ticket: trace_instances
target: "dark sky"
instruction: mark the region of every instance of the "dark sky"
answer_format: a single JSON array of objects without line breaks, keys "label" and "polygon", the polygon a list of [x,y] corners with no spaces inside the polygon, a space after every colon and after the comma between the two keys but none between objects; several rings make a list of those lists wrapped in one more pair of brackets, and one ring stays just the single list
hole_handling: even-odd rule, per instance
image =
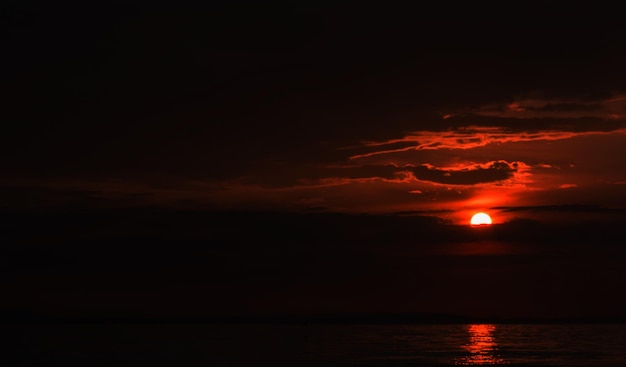
[{"label": "dark sky", "polygon": [[[626,316],[626,301],[616,292],[624,283],[624,251],[614,245],[622,240],[626,206],[626,32],[621,11],[605,4],[528,2],[503,5],[492,4],[317,2],[222,2],[157,4],[137,1],[77,2],[5,1],[0,4],[3,132],[0,136],[0,208],[5,218],[4,284],[10,295],[3,307],[71,314],[219,314],[225,312],[447,312],[486,315],[614,315]],[[480,232],[466,224],[478,210],[491,214],[494,227]]]}]

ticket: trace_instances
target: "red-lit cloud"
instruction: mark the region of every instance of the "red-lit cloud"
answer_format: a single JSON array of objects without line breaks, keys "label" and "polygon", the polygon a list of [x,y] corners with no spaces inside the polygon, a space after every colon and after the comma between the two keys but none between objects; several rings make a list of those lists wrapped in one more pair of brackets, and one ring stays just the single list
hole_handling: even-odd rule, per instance
[{"label": "red-lit cloud", "polygon": [[618,133],[626,134],[626,128],[622,128],[611,131],[586,131],[582,132],[551,130],[527,132],[512,131],[506,128],[498,127],[470,126],[443,132],[427,131],[420,131],[412,133],[402,138],[381,142],[366,142],[362,145],[370,152],[353,155],[350,159],[366,158],[371,156],[417,150],[464,149],[472,149],[490,144],[499,144],[535,141],[551,141],[567,139],[579,136]]},{"label": "red-lit cloud", "polygon": [[405,168],[414,177],[420,181],[425,181],[449,185],[472,185],[490,183],[495,183],[502,185],[506,182],[517,178],[517,182],[521,182],[523,174],[529,169],[524,163],[518,162],[509,163],[504,161],[494,161],[482,164],[460,165],[458,164],[454,167],[441,168],[426,164],[418,166],[406,166]]}]

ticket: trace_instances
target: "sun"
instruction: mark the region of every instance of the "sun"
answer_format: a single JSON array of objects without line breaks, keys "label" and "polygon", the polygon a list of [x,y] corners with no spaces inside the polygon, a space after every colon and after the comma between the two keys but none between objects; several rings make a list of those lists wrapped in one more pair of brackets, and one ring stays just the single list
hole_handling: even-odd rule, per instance
[{"label": "sun", "polygon": [[492,220],[490,216],[484,212],[480,212],[473,215],[470,221],[471,225],[487,225],[492,224]]}]

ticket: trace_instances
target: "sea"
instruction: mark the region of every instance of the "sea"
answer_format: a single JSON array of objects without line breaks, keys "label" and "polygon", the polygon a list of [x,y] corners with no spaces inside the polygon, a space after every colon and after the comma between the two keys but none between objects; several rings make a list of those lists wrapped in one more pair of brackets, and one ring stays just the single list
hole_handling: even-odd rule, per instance
[{"label": "sea", "polygon": [[25,366],[31,367],[48,366],[116,367],[126,366],[175,367],[198,366],[210,367],[247,366],[291,366],[295,367],[356,366],[471,366],[480,365],[503,366],[615,366],[626,367],[626,324],[410,324],[406,325],[276,324],[43,324],[1,326],[3,351],[0,357],[0,367]]}]

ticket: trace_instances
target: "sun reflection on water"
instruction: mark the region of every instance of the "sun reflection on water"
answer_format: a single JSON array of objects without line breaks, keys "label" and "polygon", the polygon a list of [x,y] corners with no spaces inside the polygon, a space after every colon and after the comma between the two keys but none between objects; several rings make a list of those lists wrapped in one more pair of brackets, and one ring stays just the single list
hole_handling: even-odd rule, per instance
[{"label": "sun reflection on water", "polygon": [[464,356],[455,360],[455,365],[491,365],[508,364],[505,360],[499,357],[498,352],[498,346],[493,336],[496,326],[492,324],[473,324],[468,325],[469,339],[469,343],[461,345],[461,348],[468,353]]}]

